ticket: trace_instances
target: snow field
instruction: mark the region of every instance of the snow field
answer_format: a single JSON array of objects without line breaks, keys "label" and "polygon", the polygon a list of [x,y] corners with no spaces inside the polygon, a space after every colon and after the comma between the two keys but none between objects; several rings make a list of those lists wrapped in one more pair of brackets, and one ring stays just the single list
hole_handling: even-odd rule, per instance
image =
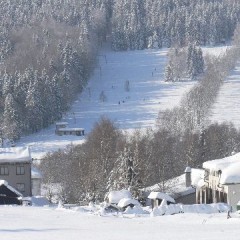
[{"label": "snow field", "polygon": [[231,72],[230,76],[226,79],[224,83],[220,89],[217,99],[217,100],[214,104],[211,110],[211,114],[210,119],[213,122],[229,122],[231,121],[234,125],[235,127],[239,128],[240,126],[240,100],[239,102],[240,96],[240,62],[238,62],[236,68]]},{"label": "snow field", "polygon": [[240,222],[240,216],[237,214],[232,214],[232,218],[227,219],[227,213],[218,213],[204,214],[189,213],[173,215],[169,215],[158,217],[150,217],[145,215],[141,217],[129,214],[121,215],[122,214],[99,217],[89,212],[85,212],[82,210],[69,210],[56,208],[42,207],[26,207],[0,206],[1,215],[0,222],[1,226],[0,229],[1,239],[8,240],[12,240],[16,239],[21,240],[31,239],[38,240],[50,240],[54,239],[63,240],[69,239],[76,240],[82,239],[95,240],[123,240],[145,240],[150,238],[154,240],[160,239],[164,240],[184,238],[186,240],[194,240],[210,239],[215,240],[228,239],[235,240],[239,239],[240,230],[239,226]]}]

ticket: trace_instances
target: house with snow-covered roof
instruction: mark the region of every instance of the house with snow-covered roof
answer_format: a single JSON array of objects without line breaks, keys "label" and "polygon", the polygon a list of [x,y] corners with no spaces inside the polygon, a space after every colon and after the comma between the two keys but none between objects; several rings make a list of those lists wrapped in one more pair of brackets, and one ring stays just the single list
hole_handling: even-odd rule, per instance
[{"label": "house with snow-covered roof", "polygon": [[[187,167],[182,175],[176,177],[168,180],[163,183],[164,182],[161,182],[143,189],[142,192],[143,195],[148,196],[152,192],[163,192],[167,194],[174,199],[176,203],[191,204],[195,204],[196,202],[196,189],[202,180],[204,176],[204,172],[202,169],[198,169]],[[160,205],[162,200],[158,200],[158,205]],[[156,199],[162,199],[160,198],[153,198]],[[163,187],[164,184],[164,189]]]},{"label": "house with snow-covered roof", "polygon": [[203,167],[205,172],[204,175],[204,180],[199,188],[197,192],[197,203],[212,203],[223,202],[229,204],[235,210],[237,205],[240,199],[240,153],[235,154],[235,155],[219,159],[208,161],[203,163]]},{"label": "house with snow-covered roof", "polygon": [[14,147],[12,148],[0,148],[0,180],[4,180],[8,182],[8,185],[15,189],[19,192],[24,196],[31,196],[32,194],[31,179],[31,167],[32,159],[30,153],[29,148],[25,147]]}]

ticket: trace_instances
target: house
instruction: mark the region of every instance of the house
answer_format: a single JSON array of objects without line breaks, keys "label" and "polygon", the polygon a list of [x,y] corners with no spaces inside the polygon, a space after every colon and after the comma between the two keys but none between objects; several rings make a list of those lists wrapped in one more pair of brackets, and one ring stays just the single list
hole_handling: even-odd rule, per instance
[{"label": "house", "polygon": [[[176,203],[189,204],[195,204],[196,202],[196,189],[199,185],[203,179],[204,175],[204,170],[187,167],[185,170],[184,174],[183,174],[179,176],[168,180],[163,183],[163,182],[158,183],[154,185],[143,189],[143,194],[146,198],[151,192],[163,192],[167,194],[174,199]],[[147,203],[148,206],[151,203]]]},{"label": "house", "polygon": [[71,128],[67,127],[68,125],[68,123],[67,122],[60,122],[56,123],[55,135],[56,134],[60,136],[64,135],[68,135],[83,136],[85,131],[83,128]]},{"label": "house", "polygon": [[205,172],[203,181],[197,192],[196,199],[197,197],[197,203],[213,203],[222,202],[226,203],[231,206],[235,211],[238,203],[240,199],[240,153],[235,154],[235,155],[225,158],[208,161],[203,163],[203,167]]},{"label": "house", "polygon": [[15,147],[11,148],[0,148],[0,179],[3,180],[7,181],[10,186],[15,189],[19,192],[24,196],[31,196],[32,194],[31,183],[31,166],[32,160],[29,149],[26,147]]},{"label": "house", "polygon": [[21,198],[24,196],[22,194],[8,184],[8,182],[4,180],[0,180],[0,205],[15,204],[20,205],[22,201],[21,202]]}]

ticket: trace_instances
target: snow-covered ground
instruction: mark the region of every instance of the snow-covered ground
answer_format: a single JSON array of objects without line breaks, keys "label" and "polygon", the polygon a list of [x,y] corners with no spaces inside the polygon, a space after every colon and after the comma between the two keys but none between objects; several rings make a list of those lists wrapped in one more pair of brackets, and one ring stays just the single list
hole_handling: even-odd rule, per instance
[{"label": "snow-covered ground", "polygon": [[227,219],[227,213],[213,213],[209,214],[203,213],[188,213],[172,215],[168,215],[153,217],[147,214],[143,215],[126,214],[98,216],[80,209],[76,210],[70,210],[45,207],[28,207],[0,206],[0,231],[1,239],[6,240],[12,240],[16,239],[21,240],[31,239],[38,240],[50,240],[54,239],[63,240],[69,239],[74,240],[84,239],[91,240],[139,240],[154,239],[168,240],[172,239],[197,240],[209,239],[214,240],[223,240],[228,239],[235,240],[239,239],[240,231],[240,215],[236,213],[232,214],[232,218]]},{"label": "snow-covered ground", "polygon": [[[99,62],[89,83],[85,90],[74,103],[71,110],[64,116],[62,120],[69,123],[69,127],[79,127],[84,128],[87,134],[92,128],[94,124],[103,115],[113,120],[119,128],[127,130],[142,128],[153,127],[159,111],[176,106],[179,102],[183,94],[193,86],[194,82],[188,82],[168,83],[164,82],[164,70],[167,59],[167,49],[162,49],[158,50],[146,50],[138,51],[116,52],[105,50],[99,55]],[[54,132],[56,126],[52,126],[47,129],[45,129],[36,134],[24,137],[16,144],[22,146],[31,146],[32,154],[34,158],[40,158],[45,152],[56,150],[70,144],[75,144],[83,142],[83,137],[69,136],[56,136]],[[106,97],[106,101],[101,102],[99,98],[102,91]],[[129,91],[125,91],[125,84],[129,80]]]},{"label": "snow-covered ground", "polygon": [[223,54],[230,48],[231,48],[231,45],[220,45],[222,46],[217,46],[213,47],[209,46],[210,47],[202,47],[203,54],[204,56],[209,55],[217,57],[219,57]]},{"label": "snow-covered ground", "polygon": [[214,104],[211,110],[211,115],[210,120],[213,122],[220,122],[220,123],[225,121],[229,122],[231,121],[234,125],[235,127],[239,128],[240,126],[240,100],[239,102],[240,96],[240,62],[238,62],[236,68],[231,72],[230,76],[226,79],[224,83],[220,89],[217,99],[217,100]]}]

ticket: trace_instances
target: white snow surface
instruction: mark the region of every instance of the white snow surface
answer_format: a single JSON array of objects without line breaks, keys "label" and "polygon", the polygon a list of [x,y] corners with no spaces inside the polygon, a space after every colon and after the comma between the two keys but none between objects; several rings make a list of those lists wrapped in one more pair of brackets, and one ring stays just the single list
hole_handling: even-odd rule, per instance
[{"label": "white snow surface", "polygon": [[223,184],[240,184],[240,161],[237,163],[235,163],[228,167],[224,170],[221,176],[220,183]]},{"label": "white snow surface", "polygon": [[[85,208],[81,207],[73,209],[60,209],[48,207],[0,206],[0,211],[1,215],[0,222],[0,229],[1,239],[8,240],[24,240],[28,239],[41,240],[50,240],[54,239],[63,240],[69,239],[74,240],[84,239],[93,240],[143,240],[150,239],[155,240],[159,239],[163,240],[176,239],[182,238],[186,240],[200,240],[204,239],[219,240],[231,239],[232,240],[238,240],[240,233],[240,215],[236,213],[231,214],[232,218],[227,219],[226,206],[214,204],[216,205],[182,205],[170,205],[163,216],[156,214],[154,218],[149,214],[152,210],[148,210],[148,214],[144,214],[140,211],[121,213],[116,213],[99,215],[97,212],[93,212]],[[185,213],[170,215],[173,211],[185,210]]]},{"label": "white snow surface", "polygon": [[132,199],[132,195],[131,195],[130,191],[123,189],[122,190],[116,191],[111,191],[107,194],[106,199],[108,203],[113,204],[118,204],[121,199]]},{"label": "white snow surface", "polygon": [[141,204],[136,200],[131,198],[122,198],[118,203],[118,207],[123,208],[131,204],[138,206]]},{"label": "white snow surface", "polygon": [[231,122],[233,123],[235,127],[239,128],[240,126],[240,100],[239,102],[240,96],[240,62],[238,62],[234,70],[232,70],[230,74],[224,82],[224,83],[221,87],[216,101],[213,105],[211,109],[211,111],[210,118],[211,122],[216,122],[220,123],[227,122]]},{"label": "white snow surface", "polygon": [[207,161],[203,163],[203,168],[206,169],[217,171],[220,170],[223,172],[225,169],[232,165],[236,163],[240,163],[240,153],[237,153],[231,156],[220,159],[218,159]]},{"label": "white snow surface", "polygon": [[225,54],[226,51],[232,47],[231,45],[221,45],[219,46],[212,47],[210,46],[202,47],[201,46],[202,50],[204,56],[208,55],[217,57],[221,57],[224,53]]},{"label": "white snow surface", "polygon": [[170,202],[175,203],[175,200],[173,198],[166,194],[162,192],[151,192],[148,197],[150,199],[162,199]]},{"label": "white snow surface", "polygon": [[240,153],[238,153],[231,156],[225,158],[208,161],[203,163],[203,168],[207,169],[216,171],[221,170],[222,172],[220,180],[221,185],[222,184],[227,184],[236,183],[234,184],[240,183]]},{"label": "white snow surface", "polygon": [[7,161],[8,162],[29,162],[32,160],[29,149],[28,147],[15,147],[11,148],[0,148],[0,162],[2,163]]}]

